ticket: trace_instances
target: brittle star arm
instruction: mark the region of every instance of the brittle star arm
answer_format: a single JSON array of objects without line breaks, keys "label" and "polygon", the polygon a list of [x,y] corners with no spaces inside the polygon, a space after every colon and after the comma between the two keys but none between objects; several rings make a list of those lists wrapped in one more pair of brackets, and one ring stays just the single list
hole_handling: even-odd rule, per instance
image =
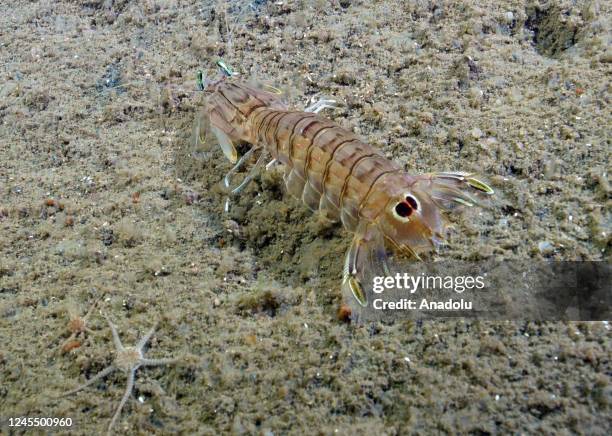
[{"label": "brittle star arm", "polygon": [[116,329],[114,325],[107,316],[106,319],[108,323],[111,330],[114,344],[115,347],[117,352],[122,351],[124,351],[124,347],[122,344]]},{"label": "brittle star arm", "polygon": [[88,380],[83,384],[61,395],[64,396],[69,395],[77,392],[89,386],[100,379],[105,377],[114,371],[117,368],[113,365],[110,365]]},{"label": "brittle star arm", "polygon": [[109,425],[107,433],[109,436],[111,433],[111,431],[114,425],[121,413],[122,409],[130,396],[132,391],[134,387],[135,379],[135,375],[136,371],[140,365],[137,365],[131,369],[128,375],[127,382],[126,390],[116,411]]},{"label": "brittle star arm", "polygon": [[169,364],[178,362],[181,359],[177,358],[164,358],[152,359],[144,358],[140,360],[140,362],[143,366],[157,366]]},{"label": "brittle star arm", "polygon": [[95,308],[100,300],[101,299],[97,299],[91,306],[90,308],[83,318],[83,320],[87,320],[92,313]]},{"label": "brittle star arm", "polygon": [[148,342],[155,331],[157,325],[154,325],[145,336],[142,337],[138,342],[136,346],[136,349],[142,352],[142,351],[144,347]]},{"label": "brittle star arm", "polygon": [[[83,318],[83,321],[87,321],[89,317],[90,316],[100,300],[99,298],[98,300],[94,301],[94,302],[86,314]],[[85,331],[90,334],[95,335],[96,335],[96,332],[92,330],[86,325],[85,324],[84,331]]]}]

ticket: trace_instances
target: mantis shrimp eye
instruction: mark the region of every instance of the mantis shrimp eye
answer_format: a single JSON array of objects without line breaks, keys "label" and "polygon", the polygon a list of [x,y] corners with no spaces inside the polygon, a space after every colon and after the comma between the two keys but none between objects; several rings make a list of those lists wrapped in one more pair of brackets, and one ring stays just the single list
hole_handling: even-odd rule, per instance
[{"label": "mantis shrimp eye", "polygon": [[406,202],[402,202],[400,203],[399,203],[395,206],[395,210],[396,214],[400,217],[405,218],[409,217],[412,213],[413,212],[413,208]]},{"label": "mantis shrimp eye", "polygon": [[405,199],[406,203],[408,203],[413,210],[418,210],[419,208],[418,202],[417,201],[413,196],[409,195],[407,195]]}]

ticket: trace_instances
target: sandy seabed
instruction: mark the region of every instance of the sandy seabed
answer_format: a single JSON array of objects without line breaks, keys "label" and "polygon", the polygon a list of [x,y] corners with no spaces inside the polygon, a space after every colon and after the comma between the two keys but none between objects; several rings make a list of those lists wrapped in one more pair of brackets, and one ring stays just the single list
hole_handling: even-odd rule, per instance
[{"label": "sandy seabed", "polygon": [[231,166],[217,149],[199,149],[192,140],[192,126],[203,100],[196,88],[196,71],[215,74],[215,60],[222,58],[246,78],[269,82],[283,90],[294,107],[302,108],[319,96],[334,96],[345,105],[326,114],[414,172],[460,170],[480,172],[497,190],[494,207],[451,218],[455,227],[441,258],[472,260],[491,259],[610,260],[610,166],[611,4],[607,1],[277,1],[90,0],[31,1],[2,0],[0,10],[0,432],[21,435],[25,428],[8,428],[10,417],[71,417],[70,434],[105,433],[124,392],[126,375],[118,371],[75,394],[62,396],[115,361],[113,342],[104,314],[113,320],[125,345],[132,345],[156,324],[145,358],[177,357],[177,364],[139,369],[134,390],[112,431],[134,434],[264,434],[551,433],[610,434],[611,334],[607,323],[434,321],[352,325],[337,319],[342,258],[351,238],[339,227],[326,224],[284,194],[279,171],[264,172],[224,215],[220,181]]}]

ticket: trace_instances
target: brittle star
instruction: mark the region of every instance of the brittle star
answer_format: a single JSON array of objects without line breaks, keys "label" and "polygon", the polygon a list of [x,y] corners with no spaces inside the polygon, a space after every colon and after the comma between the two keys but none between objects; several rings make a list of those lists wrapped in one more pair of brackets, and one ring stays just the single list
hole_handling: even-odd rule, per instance
[{"label": "brittle star", "polygon": [[68,309],[70,320],[68,323],[68,330],[71,334],[62,344],[59,349],[63,353],[69,352],[76,348],[78,348],[85,344],[89,338],[81,342],[76,339],[82,334],[89,333],[91,336],[96,334],[87,326],[88,318],[92,313],[99,301],[96,299],[86,314],[82,317],[76,315],[74,310],[70,308]]},{"label": "brittle star", "polygon": [[142,366],[157,366],[169,364],[177,362],[178,358],[172,358],[150,359],[144,357],[143,350],[145,346],[155,331],[156,325],[143,337],[139,340],[136,346],[123,346],[116,329],[112,322],[106,318],[111,330],[116,351],[116,357],[114,363],[104,369],[80,386],[65,393],[61,396],[71,395],[87,387],[110,374],[116,370],[122,370],[128,374],[126,390],[116,411],[109,425],[107,432],[110,436],[112,429],[131,393],[134,387],[136,371]]}]

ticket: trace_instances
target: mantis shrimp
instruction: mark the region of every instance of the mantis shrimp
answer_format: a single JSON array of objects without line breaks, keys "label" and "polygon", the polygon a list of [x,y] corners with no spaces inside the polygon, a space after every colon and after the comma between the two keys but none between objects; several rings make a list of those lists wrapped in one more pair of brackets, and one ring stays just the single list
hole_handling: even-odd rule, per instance
[{"label": "mantis shrimp", "polygon": [[[231,70],[220,62],[225,75],[201,87],[206,94],[206,101],[202,116],[209,125],[225,156],[235,165],[225,177],[225,185],[232,194],[238,194],[270,157],[284,165],[285,170],[283,179],[288,193],[303,201],[306,206],[333,221],[340,221],[345,229],[354,235],[345,259],[341,291],[352,294],[361,306],[367,306],[371,287],[371,278],[377,275],[389,275],[389,253],[403,254],[418,260],[425,253],[436,249],[442,240],[447,222],[442,213],[458,206],[470,207],[478,204],[480,198],[494,194],[492,188],[472,174],[461,172],[447,172],[413,175],[350,132],[316,113],[333,104],[332,100],[321,100],[303,111],[291,110],[282,100],[275,88],[253,85],[237,80]],[[231,185],[232,176],[257,154],[258,158],[243,181],[235,187]],[[253,145],[239,160],[235,144],[242,141]]]}]

